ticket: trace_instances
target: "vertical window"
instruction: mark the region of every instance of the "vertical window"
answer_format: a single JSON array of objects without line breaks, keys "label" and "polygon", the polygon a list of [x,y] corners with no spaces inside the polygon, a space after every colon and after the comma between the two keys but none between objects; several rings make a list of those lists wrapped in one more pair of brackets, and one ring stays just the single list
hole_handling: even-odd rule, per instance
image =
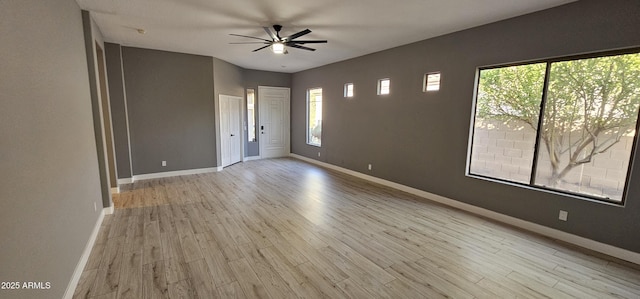
[{"label": "vertical window", "polygon": [[378,89],[377,94],[380,95],[386,95],[390,93],[390,79],[380,79],[378,82]]},{"label": "vertical window", "polygon": [[580,59],[570,59],[541,63],[480,70],[469,169],[469,173],[528,185],[533,187],[580,195],[619,203],[623,200],[637,127],[640,102],[640,54],[630,54]]},{"label": "vertical window", "polygon": [[423,90],[423,92],[434,91],[438,91],[440,88],[440,81],[441,75],[438,71],[434,73],[428,73],[424,75]]},{"label": "vertical window", "polygon": [[256,101],[255,100],[255,93],[254,89],[247,89],[247,119],[248,141],[251,142],[256,142],[256,127],[255,122],[256,124],[255,105]]},{"label": "vertical window", "polygon": [[551,63],[548,87],[539,142],[541,147],[538,151],[538,163],[534,181],[536,185],[569,192],[587,194],[621,201],[625,187],[640,102],[640,54],[634,54],[557,62]]},{"label": "vertical window", "polygon": [[307,90],[307,144],[317,146],[321,146],[322,126],[322,88],[315,88]]},{"label": "vertical window", "polygon": [[346,83],[344,86],[344,97],[349,98],[353,97],[354,95],[354,84],[352,83]]},{"label": "vertical window", "polygon": [[476,116],[472,144],[472,153],[470,169],[471,173],[515,182],[530,183],[532,169],[544,80],[546,63],[480,70],[476,104]]}]

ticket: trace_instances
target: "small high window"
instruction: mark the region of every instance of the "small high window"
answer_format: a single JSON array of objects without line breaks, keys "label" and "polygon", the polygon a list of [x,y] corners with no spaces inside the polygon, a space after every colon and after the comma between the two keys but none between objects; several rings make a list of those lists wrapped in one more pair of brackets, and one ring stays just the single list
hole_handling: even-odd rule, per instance
[{"label": "small high window", "polygon": [[349,98],[353,97],[354,95],[354,84],[352,83],[346,83],[344,86],[344,97]]},{"label": "small high window", "polygon": [[388,79],[380,79],[378,82],[378,90],[377,94],[380,95],[385,95],[390,94],[390,79],[386,78]]},{"label": "small high window", "polygon": [[433,73],[428,73],[424,75],[423,90],[423,92],[436,91],[440,90],[440,80],[441,76],[440,72],[437,72]]}]

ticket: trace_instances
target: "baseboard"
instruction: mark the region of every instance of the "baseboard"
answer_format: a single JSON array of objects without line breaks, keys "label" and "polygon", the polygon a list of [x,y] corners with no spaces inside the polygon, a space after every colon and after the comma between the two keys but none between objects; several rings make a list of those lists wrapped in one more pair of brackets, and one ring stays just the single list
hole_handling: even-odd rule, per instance
[{"label": "baseboard", "polygon": [[164,172],[154,173],[135,175],[131,178],[119,179],[118,182],[120,184],[129,184],[141,180],[153,179],[178,176],[198,174],[222,171],[223,167],[217,166],[218,167],[204,168],[194,169],[175,171]]},{"label": "baseboard", "polygon": [[65,299],[70,299],[72,298],[77,286],[83,271],[87,263],[100,229],[105,215],[113,213],[113,208],[112,207],[108,208],[104,208],[99,215],[93,230],[86,244],[82,254],[69,283],[63,297]]},{"label": "baseboard", "polygon": [[259,156],[247,156],[246,158],[245,156],[243,161],[245,162],[254,160],[258,160],[262,158]]},{"label": "baseboard", "polygon": [[104,214],[106,215],[110,215],[114,213],[114,209],[113,204],[112,206],[104,208],[103,209]]},{"label": "baseboard", "polygon": [[120,190],[119,186],[117,187],[112,187],[111,189],[111,193],[114,194],[120,193]]},{"label": "baseboard", "polygon": [[127,184],[133,183],[133,178],[124,178],[122,179],[118,179],[117,181],[118,185]]},{"label": "baseboard", "polygon": [[438,195],[414,188],[365,174],[295,154],[290,154],[291,157],[337,171],[366,180],[412,194],[436,202],[462,210],[507,224],[565,242],[640,265],[640,253],[638,253],[593,240],[548,227],[496,212]]}]

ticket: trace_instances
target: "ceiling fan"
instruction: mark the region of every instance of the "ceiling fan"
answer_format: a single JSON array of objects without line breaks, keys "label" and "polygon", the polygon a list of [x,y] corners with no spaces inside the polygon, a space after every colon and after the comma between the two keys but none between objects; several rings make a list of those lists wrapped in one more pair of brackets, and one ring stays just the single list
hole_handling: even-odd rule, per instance
[{"label": "ceiling fan", "polygon": [[312,32],[308,29],[298,32],[286,37],[280,37],[279,33],[282,29],[282,25],[273,25],[274,32],[268,27],[262,27],[272,40],[257,37],[235,34],[229,34],[235,36],[261,40],[260,42],[234,42],[229,44],[263,44],[265,45],[252,51],[255,52],[264,49],[268,47],[272,47],[273,52],[277,54],[288,54],[286,47],[290,47],[310,51],[315,51],[316,49],[311,48],[301,45],[305,44],[320,43],[327,43],[327,40],[294,40]]}]

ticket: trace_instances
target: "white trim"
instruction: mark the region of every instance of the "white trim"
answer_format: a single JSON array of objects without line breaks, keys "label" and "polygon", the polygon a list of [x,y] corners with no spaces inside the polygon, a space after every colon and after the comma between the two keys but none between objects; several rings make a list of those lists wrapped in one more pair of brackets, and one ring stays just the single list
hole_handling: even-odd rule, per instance
[{"label": "white trim", "polygon": [[213,172],[217,172],[222,170],[222,166],[217,166],[219,167],[204,168],[185,170],[165,172],[153,173],[137,175],[134,175],[132,179],[133,182],[143,180],[161,178],[177,176],[188,175],[207,173]]},{"label": "white trim", "polygon": [[262,158],[259,156],[247,156],[246,158],[245,156],[243,161],[247,162],[246,161],[258,160]]},{"label": "white trim", "polygon": [[118,179],[117,181],[118,185],[126,184],[130,184],[133,183],[133,178],[121,178],[123,179]]},{"label": "white trim", "polygon": [[[291,130],[290,110],[291,106],[291,88],[285,87],[258,86],[258,101],[260,102],[258,105],[258,121],[257,125],[260,129],[263,125],[263,118],[262,116],[265,108],[263,104],[264,100],[265,93],[272,91],[286,91],[286,97],[285,118],[285,140],[285,150],[291,148],[291,136],[290,138]],[[263,140],[262,134],[262,130],[259,130],[261,134],[258,137],[260,158],[267,156],[265,154],[266,150],[265,148],[266,144]],[[287,156],[286,153],[283,157]]]},{"label": "white trim", "polygon": [[117,187],[112,187],[111,189],[111,193],[114,194],[120,193],[120,190],[119,186]]},{"label": "white trim", "polygon": [[124,68],[122,50],[122,46],[119,46],[120,68],[121,75],[122,81],[123,94],[123,98],[125,114],[125,121],[127,137],[127,144],[129,168],[130,173],[134,172],[133,171],[132,162],[132,156],[131,141],[129,123],[128,103],[125,83]]},{"label": "white trim", "polygon": [[[239,112],[239,128],[240,132],[238,137],[239,137],[240,146],[239,149],[239,160],[234,162],[224,161],[223,153],[221,152],[220,160],[224,167],[243,161],[244,149],[244,124],[243,126],[244,118],[244,97],[230,95],[220,94],[218,97],[218,109],[217,120],[220,124],[220,130],[222,130],[222,124],[221,122],[223,118],[222,114],[229,111],[223,111],[222,106],[222,99],[229,100],[236,100],[240,103]],[[226,138],[222,139],[222,131],[216,137],[217,142],[220,142],[220,151],[223,151],[225,147],[223,143],[226,143]],[[223,164],[228,163],[227,166]]]},{"label": "white trim", "polygon": [[488,218],[549,237],[569,243],[640,265],[640,253],[638,253],[593,240],[541,225],[496,212],[428,192],[389,181],[330,164],[305,157],[295,154],[290,154],[291,157],[350,175],[389,187],[415,195],[430,200]]},{"label": "white trim", "polygon": [[103,207],[103,211],[105,215],[110,215],[114,213],[114,207],[112,206],[104,208]]},{"label": "white trim", "polygon": [[94,228],[86,244],[82,254],[74,271],[71,279],[64,294],[63,298],[68,299],[72,298],[77,286],[83,271],[89,258],[97,237],[103,221],[106,214],[113,214],[113,208],[111,207],[109,208],[104,208],[99,214],[99,216],[94,226]]}]

